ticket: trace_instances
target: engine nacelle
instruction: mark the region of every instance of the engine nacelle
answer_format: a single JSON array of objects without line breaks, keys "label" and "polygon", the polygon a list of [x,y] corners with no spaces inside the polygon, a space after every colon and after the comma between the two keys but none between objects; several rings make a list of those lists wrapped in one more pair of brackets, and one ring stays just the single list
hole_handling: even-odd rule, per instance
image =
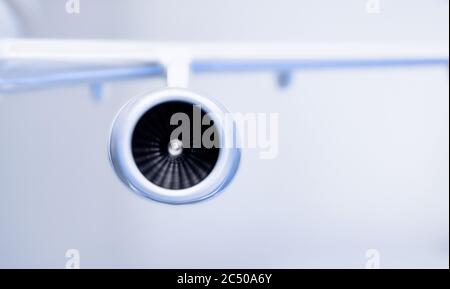
[{"label": "engine nacelle", "polygon": [[167,88],[136,97],[129,101],[119,112],[112,126],[109,148],[111,162],[117,174],[126,185],[141,195],[163,203],[179,204],[195,202],[210,197],[225,188],[234,176],[240,162],[240,151],[237,145],[237,133],[234,121],[230,121],[229,115],[226,110],[213,100],[184,89]]}]

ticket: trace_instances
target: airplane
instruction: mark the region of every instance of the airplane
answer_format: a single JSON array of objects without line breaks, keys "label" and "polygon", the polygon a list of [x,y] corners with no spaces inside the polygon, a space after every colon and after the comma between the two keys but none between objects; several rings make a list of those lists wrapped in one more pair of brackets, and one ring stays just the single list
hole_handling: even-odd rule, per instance
[{"label": "airplane", "polygon": [[[118,176],[130,189],[152,200],[170,204],[182,204],[198,202],[213,196],[224,189],[233,178],[239,166],[240,150],[238,145],[225,147],[224,143],[238,143],[239,139],[236,125],[233,120],[226,130],[224,116],[228,111],[212,98],[189,90],[189,78],[191,74],[218,73],[249,73],[261,71],[273,72],[278,78],[280,86],[288,86],[292,72],[297,70],[352,69],[373,69],[380,68],[440,66],[448,68],[449,56],[449,47],[422,45],[360,44],[356,43],[336,44],[319,43],[315,44],[287,43],[281,44],[259,43],[171,43],[136,41],[61,40],[40,39],[5,39],[0,41],[0,93],[7,95],[20,91],[77,83],[85,83],[93,86],[94,95],[101,100],[101,84],[110,81],[124,81],[137,78],[160,77],[166,79],[166,88],[146,93],[133,98],[123,106],[113,122],[109,144],[109,158]],[[201,116],[209,114],[219,137],[219,146],[214,148],[189,148],[188,144],[170,136],[172,129],[159,123],[168,122],[174,113],[184,111],[193,116],[182,104],[201,105]]]}]

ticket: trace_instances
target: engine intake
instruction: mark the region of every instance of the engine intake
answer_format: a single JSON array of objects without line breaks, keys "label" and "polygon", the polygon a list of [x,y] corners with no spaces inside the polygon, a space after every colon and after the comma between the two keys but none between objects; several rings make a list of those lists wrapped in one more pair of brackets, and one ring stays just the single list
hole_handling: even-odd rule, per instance
[{"label": "engine intake", "polygon": [[[134,98],[128,102],[119,112],[113,124],[110,141],[110,159],[117,174],[124,183],[139,194],[157,201],[174,204],[179,204],[199,201],[209,197],[222,190],[232,179],[238,167],[240,158],[240,149],[235,145],[229,147],[225,144],[236,144],[236,130],[233,122],[231,128],[224,128],[226,110],[212,100],[187,90],[181,89],[165,89]],[[186,116],[189,121],[187,135],[175,134],[181,120],[173,117],[178,114]],[[203,141],[204,133],[208,133],[208,139],[214,143],[213,147],[198,140],[199,135]],[[196,133],[195,129],[196,120],[201,120],[200,127]]]}]

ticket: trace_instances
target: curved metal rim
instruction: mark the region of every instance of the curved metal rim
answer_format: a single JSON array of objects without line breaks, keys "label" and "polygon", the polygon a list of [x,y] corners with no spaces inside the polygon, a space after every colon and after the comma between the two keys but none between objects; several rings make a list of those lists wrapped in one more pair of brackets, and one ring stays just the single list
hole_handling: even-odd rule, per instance
[{"label": "curved metal rim", "polygon": [[[223,189],[232,179],[238,167],[240,159],[240,149],[236,146],[226,147],[226,142],[236,143],[236,135],[234,122],[231,131],[224,129],[224,114],[228,112],[215,101],[188,90],[175,88],[167,88],[142,95],[134,98],[124,105],[117,115],[113,123],[110,134],[109,153],[110,160],[114,169],[122,181],[128,186],[139,194],[160,202],[172,204],[182,204],[200,201],[210,197]],[[212,171],[204,180],[192,187],[178,190],[172,190],[160,187],[150,182],[139,170],[132,155],[131,142],[133,132],[137,123],[144,113],[156,105],[168,101],[184,101],[195,104],[199,104],[208,113],[219,128],[220,150],[218,159]]]}]

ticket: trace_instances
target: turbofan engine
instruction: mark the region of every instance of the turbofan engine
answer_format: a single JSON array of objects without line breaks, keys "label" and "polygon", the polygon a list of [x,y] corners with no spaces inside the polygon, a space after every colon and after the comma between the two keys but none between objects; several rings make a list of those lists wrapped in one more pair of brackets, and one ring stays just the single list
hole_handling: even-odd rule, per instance
[{"label": "turbofan engine", "polygon": [[119,112],[112,126],[109,148],[111,162],[117,174],[126,185],[138,193],[154,200],[166,203],[177,204],[196,202],[212,196],[225,188],[234,176],[240,162],[240,151],[237,145],[237,135],[234,121],[230,121],[229,115],[226,110],[213,100],[184,89],[168,88],[139,96],[129,101]]}]

